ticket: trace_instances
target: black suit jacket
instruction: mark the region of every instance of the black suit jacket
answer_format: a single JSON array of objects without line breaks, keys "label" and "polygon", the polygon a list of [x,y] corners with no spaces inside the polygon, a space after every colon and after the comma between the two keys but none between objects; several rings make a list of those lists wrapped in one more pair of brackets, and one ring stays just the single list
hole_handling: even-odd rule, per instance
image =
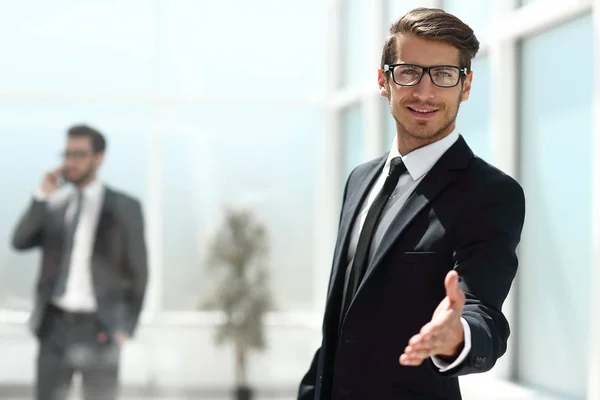
[{"label": "black suit jacket", "polygon": [[[91,273],[98,308],[97,312],[100,328],[112,334],[119,330],[132,336],[138,323],[146,288],[148,275],[146,246],[144,236],[144,226],[141,207],[139,201],[105,186],[104,200],[97,227],[91,263]],[[55,204],[33,200],[29,207],[21,218],[14,232],[12,242],[14,248],[20,250],[41,247],[42,253],[41,267],[38,277],[35,306],[30,319],[30,327],[38,336],[57,279],[64,250],[64,218],[67,206],[66,202]]]},{"label": "black suit jacket", "polygon": [[[462,137],[443,155],[412,193],[391,224],[375,254],[353,301],[341,325],[339,320],[350,231],[362,204],[384,166],[387,155],[357,167],[347,179],[324,317],[322,343],[300,385],[298,399],[379,399],[435,399],[456,400],[461,398],[457,376],[465,374],[488,371],[506,351],[509,327],[501,309],[517,270],[516,248],[520,240],[525,210],[524,195],[519,183],[474,155]],[[454,269],[458,272],[460,286],[467,296],[463,314],[472,332],[472,347],[466,360],[458,367],[442,374],[429,358],[420,367],[407,367],[399,365],[399,358],[408,342],[431,318],[436,307],[445,296],[444,280],[447,272]]]}]

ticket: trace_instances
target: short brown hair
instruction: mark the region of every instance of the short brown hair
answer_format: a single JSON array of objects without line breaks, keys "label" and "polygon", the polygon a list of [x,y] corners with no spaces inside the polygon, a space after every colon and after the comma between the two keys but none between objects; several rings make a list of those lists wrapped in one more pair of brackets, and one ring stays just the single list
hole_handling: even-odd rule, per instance
[{"label": "short brown hair", "polygon": [[102,153],[106,152],[106,140],[102,134],[97,130],[87,125],[82,124],[80,125],[75,125],[69,128],[67,132],[67,137],[86,137],[90,139],[92,144],[92,149],[95,154]]},{"label": "short brown hair", "polygon": [[470,72],[471,68],[471,61],[478,52],[480,44],[473,31],[468,25],[455,16],[440,9],[430,8],[416,8],[407,13],[391,25],[388,36],[386,37],[381,60],[381,69],[383,69],[385,64],[391,64],[395,63],[397,49],[396,48],[396,37],[400,34],[406,34],[415,36],[426,39],[442,41],[448,43],[459,50],[459,57],[460,67],[466,67]]}]

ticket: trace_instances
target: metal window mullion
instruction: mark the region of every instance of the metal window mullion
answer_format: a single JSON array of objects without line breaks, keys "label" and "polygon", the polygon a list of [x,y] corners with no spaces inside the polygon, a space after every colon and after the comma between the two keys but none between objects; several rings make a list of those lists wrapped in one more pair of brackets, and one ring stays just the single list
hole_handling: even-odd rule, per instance
[{"label": "metal window mullion", "polygon": [[156,320],[163,307],[162,301],[163,293],[162,281],[163,265],[162,258],[164,243],[162,232],[162,220],[163,216],[162,207],[162,155],[160,143],[162,106],[160,88],[161,38],[162,33],[161,16],[161,0],[156,0],[154,14],[155,22],[153,42],[153,59],[152,66],[153,92],[148,105],[151,110],[150,133],[150,147],[148,161],[147,204],[144,205],[147,249],[148,255],[149,280],[147,292],[148,301],[145,308],[150,323]]},{"label": "metal window mullion", "polygon": [[[491,143],[492,163],[509,175],[517,179],[518,171],[518,116],[517,109],[519,105],[517,90],[517,37],[503,38],[493,34],[489,43],[489,59],[491,82],[490,120],[489,124]],[[514,375],[517,350],[512,341],[505,354],[498,362],[495,368],[491,371],[497,378],[509,380]],[[517,332],[518,282],[515,280],[503,307],[503,312],[514,332]],[[493,4],[493,12],[494,18],[507,18],[518,7],[517,0],[495,0]],[[477,85],[475,77],[474,84]]]},{"label": "metal window mullion", "polygon": [[324,131],[318,178],[315,211],[314,246],[315,250],[313,268],[313,311],[315,315],[315,320],[319,322],[324,309],[331,265],[331,257],[337,234],[338,220],[343,187],[343,156],[342,152],[343,144],[343,139],[341,119],[341,110],[343,106],[336,102],[336,96],[339,90],[338,84],[340,80],[339,69],[343,59],[342,24],[341,16],[344,5],[343,0],[329,0],[327,4],[328,33],[327,31],[328,51],[332,58],[327,64],[327,83],[325,107]]},{"label": "metal window mullion", "polygon": [[378,94],[377,85],[377,71],[379,64],[384,37],[384,20],[386,3],[385,0],[372,0],[369,9],[369,14],[364,17],[371,19],[369,35],[365,57],[370,61],[367,69],[368,73],[365,77],[363,91],[361,98],[361,104],[364,115],[364,120],[363,141],[366,146],[366,159],[372,159],[381,155],[382,151],[385,131],[384,119],[381,110],[382,101]]},{"label": "metal window mullion", "polygon": [[[593,153],[592,157],[593,163],[592,180],[593,184],[592,239],[592,249],[591,288],[589,347],[588,370],[588,378],[586,399],[591,400],[600,399],[600,281],[600,79],[597,74],[593,74],[593,81],[594,88],[593,93]],[[594,0],[592,12],[593,18],[594,46],[594,65],[591,70],[597,70],[600,65],[600,0]]]}]

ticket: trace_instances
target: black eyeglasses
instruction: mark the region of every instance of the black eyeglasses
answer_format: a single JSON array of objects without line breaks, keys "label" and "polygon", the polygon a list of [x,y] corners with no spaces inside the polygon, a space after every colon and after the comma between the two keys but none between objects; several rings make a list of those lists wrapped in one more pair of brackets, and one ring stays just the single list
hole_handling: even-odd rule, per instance
[{"label": "black eyeglasses", "polygon": [[418,84],[425,73],[429,73],[431,79],[434,85],[444,88],[448,88],[456,86],[459,82],[462,75],[467,75],[467,68],[449,65],[442,65],[426,67],[410,64],[391,64],[393,65],[384,64],[384,72],[390,72],[395,83],[401,86],[413,86]]},{"label": "black eyeglasses", "polygon": [[92,154],[90,151],[80,150],[76,150],[72,151],[65,151],[59,155],[65,159],[83,159],[87,157]]}]

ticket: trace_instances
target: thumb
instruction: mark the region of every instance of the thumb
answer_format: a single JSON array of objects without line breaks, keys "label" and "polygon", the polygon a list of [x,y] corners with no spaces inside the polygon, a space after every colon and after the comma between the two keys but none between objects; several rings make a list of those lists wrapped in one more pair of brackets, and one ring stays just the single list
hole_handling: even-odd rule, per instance
[{"label": "thumb", "polygon": [[446,276],[445,281],[446,295],[449,299],[451,304],[453,305],[457,303],[461,304],[464,303],[464,294],[461,289],[458,282],[460,277],[456,271],[452,270]]}]

